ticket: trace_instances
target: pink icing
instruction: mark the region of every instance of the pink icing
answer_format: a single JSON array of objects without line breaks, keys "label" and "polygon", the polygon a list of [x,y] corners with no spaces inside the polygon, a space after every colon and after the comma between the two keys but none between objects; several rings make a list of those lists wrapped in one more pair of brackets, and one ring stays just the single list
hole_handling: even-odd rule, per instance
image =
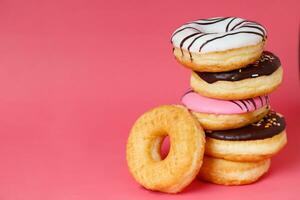
[{"label": "pink icing", "polygon": [[189,91],[183,96],[181,100],[184,105],[189,109],[196,112],[216,114],[238,114],[250,112],[269,104],[269,101],[268,96],[262,96],[249,99],[239,100],[223,100],[210,98],[202,96],[199,94],[193,91]]}]

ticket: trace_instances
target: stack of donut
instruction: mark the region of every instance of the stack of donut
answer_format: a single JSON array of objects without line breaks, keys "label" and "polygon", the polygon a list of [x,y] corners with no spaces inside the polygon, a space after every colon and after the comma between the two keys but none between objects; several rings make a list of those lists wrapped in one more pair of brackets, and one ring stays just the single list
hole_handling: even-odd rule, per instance
[{"label": "stack of donut", "polygon": [[285,145],[287,141],[285,130],[285,121],[283,116],[270,109],[270,104],[268,94],[275,90],[281,83],[283,72],[279,58],[273,53],[264,50],[264,46],[267,39],[266,29],[261,25],[255,22],[235,17],[219,17],[193,21],[185,24],[177,29],[172,36],[173,51],[176,58],[181,64],[192,70],[190,82],[191,89],[183,95],[181,100],[184,106],[188,108],[197,119],[205,131],[206,140],[204,161],[199,174],[201,179],[218,184],[229,185],[240,185],[254,182],[267,172],[270,166],[270,158],[281,150]]},{"label": "stack of donut", "polygon": [[[275,90],[281,83],[283,73],[279,58],[274,54],[263,49],[267,38],[266,30],[263,26],[255,22],[235,17],[219,17],[193,21],[185,24],[177,29],[172,36],[173,52],[177,60],[186,67],[192,70],[190,85],[191,89],[183,95],[181,101],[183,105],[163,105],[148,111],[139,117],[131,129],[126,148],[126,157],[129,170],[135,180],[147,189],[170,193],[179,193],[197,177],[213,183],[225,185],[240,185],[254,182],[267,172],[270,166],[270,158],[279,152],[285,145],[287,141],[284,117],[271,109],[268,94]],[[167,157],[161,158],[161,146],[166,135],[170,137],[170,147]]]}]

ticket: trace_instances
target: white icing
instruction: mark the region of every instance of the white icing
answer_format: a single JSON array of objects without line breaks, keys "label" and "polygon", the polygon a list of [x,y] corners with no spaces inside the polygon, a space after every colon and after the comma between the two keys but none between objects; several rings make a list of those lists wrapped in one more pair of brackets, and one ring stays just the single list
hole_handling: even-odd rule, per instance
[{"label": "white icing", "polygon": [[191,52],[208,52],[221,51],[253,45],[255,45],[259,43],[265,39],[267,35],[266,30],[263,26],[255,22],[247,20],[241,18],[231,17],[223,18],[225,17],[216,17],[218,18],[213,18],[198,20],[187,23],[180,27],[173,33],[171,41],[174,46],[180,48],[188,50]]}]

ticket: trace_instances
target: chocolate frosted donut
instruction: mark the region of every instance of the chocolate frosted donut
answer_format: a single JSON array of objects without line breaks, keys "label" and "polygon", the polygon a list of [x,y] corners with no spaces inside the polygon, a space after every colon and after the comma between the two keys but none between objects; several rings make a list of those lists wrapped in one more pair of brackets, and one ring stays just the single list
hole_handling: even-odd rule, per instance
[{"label": "chocolate frosted donut", "polygon": [[267,159],[278,153],[287,143],[287,138],[285,129],[286,125],[283,116],[275,112],[271,111],[263,118],[257,122],[242,128],[234,129],[223,131],[206,131],[206,139],[205,154],[216,158],[220,158],[233,161],[249,162],[253,162],[262,160]]},{"label": "chocolate frosted donut", "polygon": [[232,100],[236,100],[247,99],[259,96],[267,95],[273,91],[280,85],[282,81],[283,71],[279,58],[271,52],[265,51],[259,59],[251,64],[249,64],[242,68],[235,70],[219,72],[203,72],[193,71],[191,77],[190,83],[193,90],[199,93],[204,96],[219,99]]},{"label": "chocolate frosted donut", "polygon": [[239,141],[244,140],[253,140],[264,139],[272,137],[280,133],[284,130],[286,125],[284,117],[278,115],[274,112],[272,111],[269,113],[263,118],[257,122],[241,128],[222,131],[207,131],[206,134],[207,137],[223,140]]},{"label": "chocolate frosted donut", "polygon": [[224,81],[239,81],[244,79],[253,78],[269,75],[276,71],[281,65],[281,63],[278,57],[272,53],[267,51],[264,51],[262,55],[259,60],[258,60],[254,63],[250,64],[246,67],[240,69],[224,72],[198,72],[194,71],[199,77],[208,83],[213,83],[221,80]]}]

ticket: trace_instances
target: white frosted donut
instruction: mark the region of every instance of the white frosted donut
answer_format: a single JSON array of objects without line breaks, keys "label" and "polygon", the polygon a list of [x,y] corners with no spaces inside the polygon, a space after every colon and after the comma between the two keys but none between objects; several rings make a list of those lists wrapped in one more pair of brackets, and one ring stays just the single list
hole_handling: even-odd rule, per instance
[{"label": "white frosted donut", "polygon": [[266,36],[266,31],[264,27],[258,23],[240,18],[234,17],[219,17],[217,18],[203,19],[190,22],[185,24],[180,27],[173,33],[172,38],[172,42],[175,47],[183,48],[191,52],[206,52],[223,51],[231,49],[243,47],[251,45],[255,45],[264,40]]},{"label": "white frosted donut", "polygon": [[[176,57],[180,62],[189,67],[199,71],[210,71],[210,69],[204,68],[206,69],[201,68],[201,65],[206,66],[210,66],[217,65],[216,69],[212,69],[212,71],[219,71],[230,70],[228,69],[219,69],[222,65],[221,61],[229,61],[225,63],[226,66],[230,65],[233,70],[241,67],[241,66],[252,62],[259,57],[263,49],[263,44],[267,37],[266,29],[261,25],[255,22],[236,17],[219,17],[215,18],[203,19],[200,20],[192,21],[183,25],[177,29],[172,35],[171,41],[174,47],[174,53]],[[209,54],[209,57],[201,57],[201,61],[198,60],[200,54]],[[240,58],[236,55],[245,55],[249,52],[252,56],[245,56],[244,58]],[[224,55],[220,54],[217,55],[208,53],[223,52],[228,54]],[[231,51],[235,49],[241,49],[239,52]],[[254,47],[252,48],[244,49],[246,47]]]}]

